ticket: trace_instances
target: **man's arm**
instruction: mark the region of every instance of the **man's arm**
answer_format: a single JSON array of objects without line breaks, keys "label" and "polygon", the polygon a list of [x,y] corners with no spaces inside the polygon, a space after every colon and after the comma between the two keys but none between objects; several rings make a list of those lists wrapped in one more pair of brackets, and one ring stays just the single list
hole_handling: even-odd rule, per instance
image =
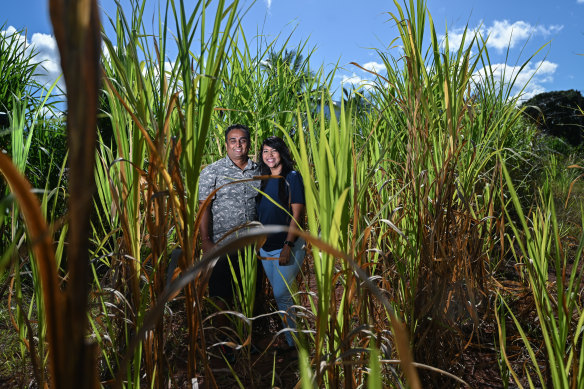
[{"label": "man's arm", "polygon": [[[212,238],[210,230],[211,213],[208,206],[203,212],[201,216],[201,221],[199,229],[199,234],[201,238],[202,242],[201,246],[202,248],[203,254],[205,254],[212,249],[215,245]],[[205,201],[199,201],[199,206],[200,208]]]}]

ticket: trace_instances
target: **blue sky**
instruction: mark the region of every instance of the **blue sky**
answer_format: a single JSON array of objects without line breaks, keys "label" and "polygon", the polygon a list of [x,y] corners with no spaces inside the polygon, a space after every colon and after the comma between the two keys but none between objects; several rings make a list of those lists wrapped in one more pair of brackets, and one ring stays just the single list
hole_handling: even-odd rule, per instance
[{"label": "blue sky", "polygon": [[[546,91],[576,89],[584,93],[584,25],[584,0],[534,0],[530,1],[510,0],[443,0],[429,2],[428,6],[439,34],[443,34],[447,25],[451,42],[456,42],[458,35],[467,24],[471,30],[479,30],[484,34],[490,34],[488,48],[492,63],[509,75],[543,45],[548,44],[527,66],[517,80],[520,85],[531,77],[531,81],[525,92],[527,97]],[[368,74],[348,63],[355,62],[372,69],[379,69],[381,61],[374,48],[383,51],[398,34],[387,13],[397,10],[392,0],[365,0],[359,2],[352,0],[258,0],[252,5],[251,0],[241,0],[243,7],[252,6],[243,20],[247,36],[254,36],[259,30],[269,39],[280,35],[282,41],[293,29],[292,48],[296,42],[308,39],[308,46],[317,48],[310,63],[313,69],[322,65],[329,67],[338,61],[342,67],[334,81],[335,88],[345,84],[359,85],[367,79]],[[45,60],[46,74],[40,78],[44,81],[51,81],[59,72],[56,49],[48,14],[48,0],[5,1],[0,19],[5,31],[25,29],[27,42],[37,48],[39,60]],[[101,0],[100,5],[105,13],[114,14],[114,0]],[[505,50],[511,45],[507,59]],[[145,14],[152,16],[153,8]],[[149,5],[158,3],[148,0]]]}]

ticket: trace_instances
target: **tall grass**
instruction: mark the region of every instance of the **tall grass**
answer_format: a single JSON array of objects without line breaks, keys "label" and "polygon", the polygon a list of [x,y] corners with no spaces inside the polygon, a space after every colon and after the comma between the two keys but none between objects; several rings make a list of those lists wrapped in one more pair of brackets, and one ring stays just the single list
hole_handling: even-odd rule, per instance
[{"label": "tall grass", "polygon": [[[526,280],[536,310],[540,325],[538,332],[543,339],[547,368],[543,370],[538,359],[530,336],[510,308],[503,294],[499,297],[520,334],[529,356],[529,364],[526,364],[524,374],[530,387],[574,387],[584,380],[582,339],[580,339],[584,323],[584,316],[581,305],[577,296],[581,289],[582,281],[582,273],[578,271],[584,245],[584,236],[580,235],[574,248],[566,245],[556,213],[552,195],[542,195],[537,205],[529,214],[525,214],[506,167],[502,164],[505,180],[510,192],[510,207],[517,213],[517,222],[509,218],[510,226],[513,233],[507,236],[514,251],[514,255],[522,265],[522,275]],[[501,339],[503,357],[516,384],[521,388],[525,382],[521,380],[510,364],[503,339]],[[552,283],[550,272],[555,279]],[[499,322],[503,325],[504,316]]]},{"label": "tall grass", "polygon": [[38,53],[28,48],[25,36],[26,32],[21,30],[11,31],[5,30],[5,24],[0,26],[1,35],[0,33],[0,111],[6,113],[12,112],[14,108],[14,97],[18,99],[23,98],[27,95],[36,99],[37,92],[43,88],[35,82],[35,78],[39,64],[35,59]]},{"label": "tall grass", "polygon": [[[23,358],[28,354],[35,369],[35,378],[41,383],[47,381],[46,371],[47,365],[45,302],[43,298],[43,286],[41,282],[33,282],[29,293],[27,293],[27,285],[31,284],[29,280],[40,280],[44,268],[35,261],[27,261],[27,257],[39,255],[34,249],[21,258],[19,252],[26,251],[23,244],[25,240],[24,226],[20,218],[20,208],[17,200],[11,205],[8,234],[1,238],[13,242],[4,254],[12,263],[11,270],[12,276],[7,278],[6,282],[11,282],[11,292],[15,297],[14,315],[10,309],[10,317],[19,334],[21,341],[20,354]],[[35,104],[31,103],[26,95],[22,100],[12,95],[9,132],[12,161],[17,172],[22,175],[28,173],[38,190],[42,195],[39,211],[43,217],[54,215],[61,194],[59,191],[61,174],[55,188],[49,188],[49,180],[44,181],[31,168],[31,148],[33,137],[42,138],[37,132],[46,132],[48,128],[42,128],[41,113],[56,83],[41,95],[41,99]],[[58,241],[56,261],[59,267],[67,228],[60,230]],[[49,156],[43,154],[33,156],[37,161],[44,162],[49,166],[46,173],[51,176],[54,152]],[[40,340],[36,346],[32,340],[36,335]],[[32,322],[37,330],[34,334]],[[19,180],[14,174],[12,180]],[[13,299],[9,298],[9,307]],[[50,201],[53,205],[49,211]],[[31,223],[30,219],[24,222]],[[46,163],[46,158],[51,159]]]},{"label": "tall grass", "polygon": [[[303,131],[299,131],[299,141],[297,147],[288,135],[287,138],[294,156],[300,162],[299,171],[304,178],[308,229],[312,231],[319,231],[321,238],[336,248],[345,250],[348,240],[348,232],[347,224],[349,216],[347,202],[351,184],[351,176],[350,171],[352,155],[351,129],[342,110],[339,125],[335,116],[331,116],[330,127],[328,129],[323,107],[320,112],[320,125],[316,128],[312,117],[308,114],[305,119],[309,140],[305,140]],[[317,321],[314,343],[315,351],[315,361],[333,362],[340,353],[340,339],[342,322],[338,322],[339,309],[335,295],[334,274],[334,257],[315,248],[313,251],[315,275],[318,292],[318,300],[313,302]],[[338,374],[328,374],[321,378],[325,371],[318,370],[316,379],[332,386],[339,386]],[[308,149],[313,157],[314,174],[309,164]],[[297,123],[304,123],[299,113]],[[310,107],[306,106],[306,111],[310,114]],[[331,112],[335,112],[332,105]]]},{"label": "tall grass", "polygon": [[[345,252],[355,255],[354,242],[350,238],[351,234],[350,223],[358,226],[360,216],[357,203],[353,202],[357,195],[357,189],[352,180],[356,178],[353,171],[356,161],[353,125],[356,112],[348,111],[341,105],[339,120],[333,115],[326,121],[324,105],[328,104],[329,112],[335,112],[331,98],[324,98],[317,121],[312,117],[309,105],[305,103],[304,118],[298,113],[298,122],[304,122],[305,131],[298,133],[298,144],[294,143],[289,135],[285,134],[304,180],[307,203],[307,218],[309,231],[319,231],[319,241],[326,242],[325,246],[312,240],[315,276],[317,291],[316,299],[310,298],[310,303],[316,322],[315,334],[308,343],[301,341],[302,347],[314,346],[313,365],[317,367],[314,376],[306,371],[302,381],[311,380],[326,387],[351,386],[356,379],[364,380],[364,362],[369,350],[356,350],[357,345],[381,345],[382,333],[375,323],[375,312],[368,310],[367,303],[375,299],[382,308],[381,319],[395,331],[392,339],[383,341],[385,349],[395,346],[401,358],[405,373],[412,387],[418,387],[419,383],[413,367],[406,334],[398,318],[378,287],[368,279],[368,268],[372,264],[357,262]],[[367,286],[368,292],[358,292],[360,282]],[[356,316],[361,320],[361,328],[353,327]],[[307,132],[308,139],[303,138]],[[343,259],[340,263],[337,258]]]},{"label": "tall grass", "polygon": [[[115,42],[104,36],[109,55],[103,59],[111,117],[115,136],[117,157],[102,146],[100,184],[101,205],[108,214],[116,213],[117,217],[109,220],[115,224],[101,230],[110,231],[118,229],[121,233],[120,245],[115,246],[117,260],[130,283],[128,291],[119,283],[113,289],[120,288],[130,303],[129,310],[125,308],[124,335],[117,340],[127,345],[135,335],[149,307],[155,305],[166,286],[166,276],[169,259],[169,232],[183,249],[178,266],[183,271],[194,264],[196,256],[196,199],[198,176],[217,94],[219,80],[237,10],[237,2],[227,4],[221,0],[215,9],[201,0],[189,14],[184,2],[169,1],[159,12],[158,33],[154,39],[144,29],[143,15],[146,2],[133,2],[129,21],[120,5],[116,16],[111,22],[117,34]],[[164,322],[159,319],[153,332],[144,340],[143,349],[138,348],[127,373],[127,380],[139,386],[142,355],[144,349],[148,375],[156,387],[162,386],[162,374],[168,369],[163,356]],[[199,345],[203,341],[201,322],[201,289],[190,283],[185,290],[185,305],[189,336],[188,368],[190,377],[194,377],[200,361],[206,359],[204,350]],[[176,60],[167,62],[168,29],[174,20]],[[207,13],[215,16],[210,34],[205,28]],[[197,35],[200,35],[201,49],[196,55],[191,51]],[[145,276],[150,281],[144,286],[141,279]]]},{"label": "tall grass", "polygon": [[[373,142],[363,152],[379,184],[366,196],[373,196],[374,222],[380,224],[380,248],[385,255],[385,272],[391,281],[386,284],[411,333],[416,360],[451,370],[464,347],[481,338],[481,319],[487,299],[491,268],[503,246],[498,228],[501,187],[496,151],[505,149],[515,142],[520,113],[515,108],[517,98],[510,94],[513,84],[498,78],[491,67],[485,40],[465,30],[459,47],[450,47],[447,31],[441,42],[424,1],[408,1],[404,7],[395,1],[396,13],[389,13],[399,32],[395,45],[403,48],[398,57],[383,52],[379,53],[385,65],[385,74],[372,74],[376,77],[375,90],[369,98],[380,112],[378,121],[371,131]],[[425,382],[430,383],[440,379],[433,375],[425,374]]]}]

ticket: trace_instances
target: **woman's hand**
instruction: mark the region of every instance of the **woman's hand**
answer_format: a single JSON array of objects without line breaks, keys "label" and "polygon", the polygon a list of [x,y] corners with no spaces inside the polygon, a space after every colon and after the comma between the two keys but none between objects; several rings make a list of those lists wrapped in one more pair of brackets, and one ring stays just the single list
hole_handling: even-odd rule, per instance
[{"label": "woman's hand", "polygon": [[282,266],[286,266],[289,264],[291,252],[291,247],[285,244],[282,249],[280,254],[279,261],[279,265]]}]

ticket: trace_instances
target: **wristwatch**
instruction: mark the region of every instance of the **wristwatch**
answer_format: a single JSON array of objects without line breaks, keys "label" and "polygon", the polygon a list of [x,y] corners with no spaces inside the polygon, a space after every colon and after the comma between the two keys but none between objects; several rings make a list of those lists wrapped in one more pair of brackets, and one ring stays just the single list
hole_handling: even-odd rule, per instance
[{"label": "wristwatch", "polygon": [[291,248],[295,247],[294,246],[294,242],[286,240],[285,242],[284,240],[284,245],[288,245]]}]

